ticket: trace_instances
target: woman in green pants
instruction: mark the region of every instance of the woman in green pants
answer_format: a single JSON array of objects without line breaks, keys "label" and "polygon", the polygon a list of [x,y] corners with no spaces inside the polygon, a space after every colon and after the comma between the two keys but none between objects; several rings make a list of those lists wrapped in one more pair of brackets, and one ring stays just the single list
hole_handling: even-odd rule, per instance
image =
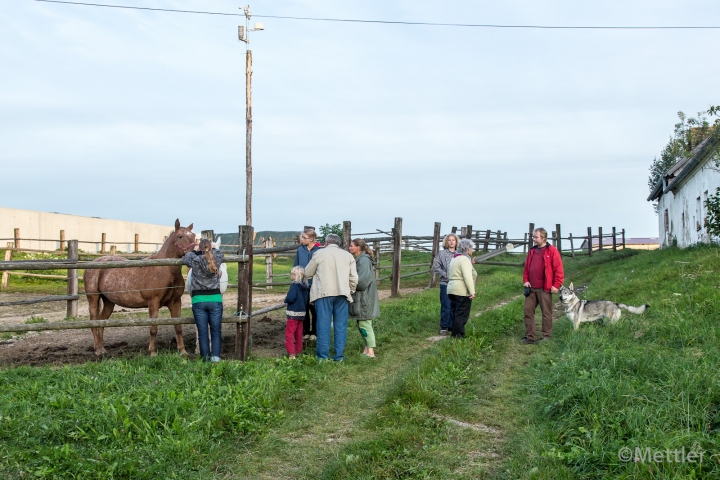
[{"label": "woman in green pants", "polygon": [[375,338],[371,319],[379,317],[380,313],[379,306],[379,301],[373,267],[374,263],[371,250],[363,239],[353,239],[347,251],[356,257],[356,263],[358,278],[358,283],[353,298],[353,302],[350,306],[350,318],[357,320],[359,330],[365,343],[363,355],[370,358],[375,358],[374,348],[376,347]]}]

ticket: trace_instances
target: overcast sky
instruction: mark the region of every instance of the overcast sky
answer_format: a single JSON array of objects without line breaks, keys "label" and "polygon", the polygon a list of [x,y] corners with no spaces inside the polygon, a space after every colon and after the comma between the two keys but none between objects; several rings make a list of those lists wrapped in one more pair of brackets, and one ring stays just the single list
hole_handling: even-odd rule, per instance
[{"label": "overcast sky", "polygon": [[[442,221],[444,233],[454,224],[508,231],[511,237],[522,235],[530,221],[549,229],[560,222],[565,233],[582,234],[588,226],[626,228],[629,237],[657,236],[657,218],[647,198],[648,167],[669,139],[679,109],[693,115],[718,102],[719,63],[715,60],[720,30],[587,30],[495,29],[319,22],[254,17],[266,30],[251,34],[254,64],[253,87],[254,223],[257,230],[288,230],[351,219],[356,233],[390,228],[395,216],[403,216],[406,233],[431,234],[434,221]],[[245,44],[237,41],[237,28],[245,18],[139,11],[42,3],[31,0],[4,0],[0,15],[0,152],[2,163],[2,206],[171,225],[178,216],[183,224],[223,232],[235,231],[245,218]],[[252,2],[252,13],[271,15],[439,22],[552,25],[666,25],[699,26],[720,25],[720,1],[454,1],[273,1]],[[239,13],[239,4],[225,0],[97,0],[101,3]]]}]

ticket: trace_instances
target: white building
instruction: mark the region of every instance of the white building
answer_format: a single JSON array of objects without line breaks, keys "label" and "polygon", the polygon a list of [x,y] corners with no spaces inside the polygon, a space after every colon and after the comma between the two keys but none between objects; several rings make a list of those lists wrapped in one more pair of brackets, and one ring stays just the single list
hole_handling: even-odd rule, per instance
[{"label": "white building", "polygon": [[114,245],[118,252],[134,252],[136,237],[139,244],[139,251],[146,252],[157,251],[174,229],[171,223],[167,225],[157,225],[109,219],[15,209],[0,207],[0,248],[6,246],[8,241],[14,241],[15,233],[19,234],[21,248],[26,249],[55,250],[61,247],[61,230],[65,240],[75,239],[79,241],[79,249],[86,252],[100,252],[104,235],[106,240],[106,252]]},{"label": "white building", "polygon": [[720,174],[715,163],[720,143],[717,135],[712,135],[694,149],[690,158],[682,159],[665,173],[646,200],[658,202],[659,243],[661,248],[672,244],[676,241],[678,247],[685,247],[710,240],[704,225],[706,213],[705,201],[709,195],[713,195],[720,186]]}]

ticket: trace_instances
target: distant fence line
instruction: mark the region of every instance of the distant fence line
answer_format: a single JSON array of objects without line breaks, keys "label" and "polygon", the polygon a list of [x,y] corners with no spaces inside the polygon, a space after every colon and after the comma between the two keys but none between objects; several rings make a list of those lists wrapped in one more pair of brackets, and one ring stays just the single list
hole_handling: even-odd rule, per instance
[{"label": "distant fence line", "polygon": [[[226,254],[225,261],[238,263],[238,283],[228,287],[238,289],[237,316],[223,318],[223,322],[237,324],[235,357],[243,360],[247,358],[252,317],[285,307],[282,303],[252,312],[252,289],[256,288],[291,285],[291,282],[273,282],[274,278],[288,275],[274,275],[272,267],[275,254],[295,251],[299,245],[273,246],[270,241],[265,248],[254,248],[253,243],[253,226],[239,226],[239,243],[236,255]],[[437,278],[430,268],[417,272],[402,274],[402,268],[430,267],[440,250],[441,234],[441,222],[434,223],[433,235],[425,236],[402,235],[402,217],[396,217],[390,232],[379,230],[377,235],[361,237],[367,244],[372,245],[375,258],[375,276],[377,281],[390,280],[391,296],[399,296],[401,279],[430,274],[429,287],[437,286]],[[141,259],[106,262],[80,261],[79,240],[67,240],[67,259],[12,261],[12,252],[21,250],[15,242],[7,244],[4,261],[0,263],[0,269],[3,273],[3,288],[7,286],[9,274],[41,276],[12,270],[67,270],[67,276],[41,275],[48,278],[65,278],[67,282],[67,295],[50,296],[28,300],[0,302],[0,306],[23,305],[56,301],[67,301],[67,318],[77,317],[79,294],[79,281],[78,270],[93,269],[130,268],[160,266],[181,266],[183,259]],[[535,225],[531,223],[523,239],[507,239],[507,233],[499,230],[476,230],[470,225],[460,228],[460,237],[472,240],[479,255],[473,259],[476,264],[522,267],[522,263],[496,262],[489,259],[507,252],[508,244],[523,245],[523,254],[532,246],[532,233]],[[97,327],[113,327],[192,324],[192,318],[135,318],[110,320],[76,321],[14,325],[0,325],[0,332],[20,332],[42,330],[58,330]],[[596,236],[588,226],[587,236],[561,236],[561,227],[559,223],[548,239],[566,255],[593,254],[593,239],[599,239],[598,250],[604,250],[604,239],[612,239],[607,248],[625,247],[625,229],[620,232],[622,242],[617,242],[618,232],[612,226],[612,234],[603,234],[600,227]],[[431,252],[431,263],[401,264],[402,251],[411,249]],[[255,256],[266,256],[266,283],[253,282],[253,260]],[[344,221],[342,233],[342,246],[347,249],[352,237],[351,221]],[[380,253],[391,252],[391,265],[380,265]],[[587,251],[579,252],[573,242],[587,239]],[[215,239],[212,229],[201,232],[201,238]],[[569,254],[562,246],[565,239],[570,243]],[[381,270],[391,269],[391,275],[381,276]],[[452,227],[452,232],[457,233],[457,227]],[[58,254],[57,250],[45,252]],[[22,241],[18,233],[16,241]]]}]

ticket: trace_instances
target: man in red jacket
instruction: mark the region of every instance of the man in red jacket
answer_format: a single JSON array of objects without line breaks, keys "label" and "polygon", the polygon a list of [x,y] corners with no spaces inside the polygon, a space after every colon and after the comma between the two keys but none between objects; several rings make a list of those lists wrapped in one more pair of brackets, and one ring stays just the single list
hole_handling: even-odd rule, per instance
[{"label": "man in red jacket", "polygon": [[524,286],[530,288],[530,294],[526,297],[524,307],[524,315],[526,330],[526,335],[522,338],[523,343],[530,344],[536,343],[535,336],[535,312],[539,303],[542,314],[542,341],[552,337],[552,294],[557,294],[564,280],[564,272],[560,253],[554,246],[547,243],[547,231],[543,228],[538,228],[533,231],[533,241],[535,245],[530,251],[526,260],[523,275]]}]

